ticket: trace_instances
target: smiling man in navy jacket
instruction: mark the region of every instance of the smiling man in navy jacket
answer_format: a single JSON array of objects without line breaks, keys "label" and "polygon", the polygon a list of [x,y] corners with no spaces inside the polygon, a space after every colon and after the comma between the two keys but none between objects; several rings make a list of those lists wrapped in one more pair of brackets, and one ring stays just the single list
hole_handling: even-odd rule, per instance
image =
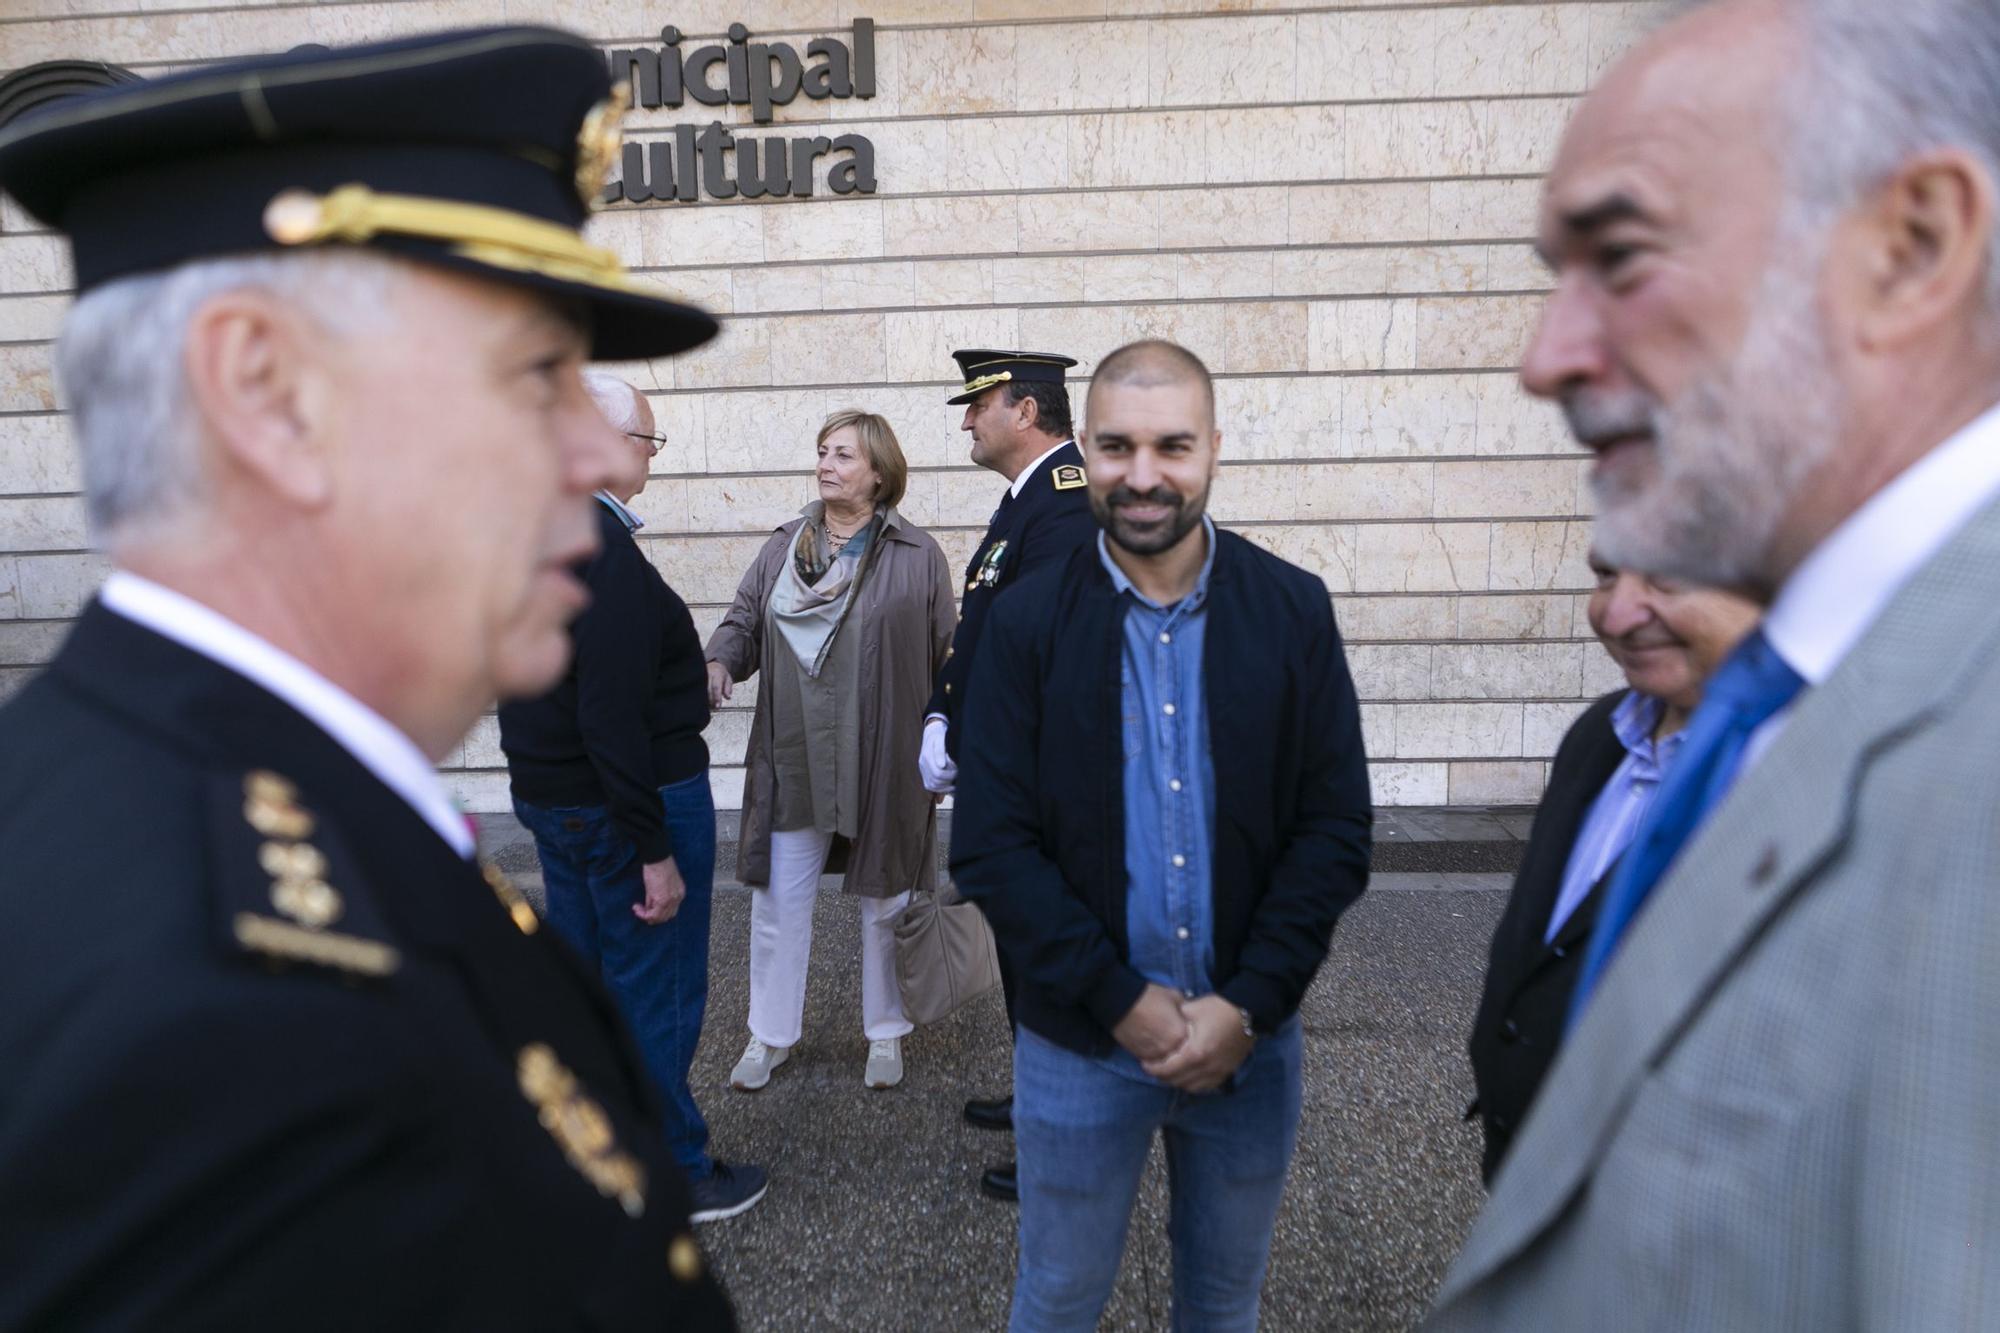
[{"label": "smiling man in navy jacket", "polygon": [[1086,406],[1085,454],[1090,503],[1103,533],[1065,562],[1023,580],[995,601],[968,699],[968,724],[983,743],[962,753],[951,871],[964,894],[980,904],[1020,973],[1014,1119],[1020,1158],[1020,1262],[1010,1327],[1041,1332],[1094,1329],[1117,1274],[1130,1209],[1154,1134],[1164,1133],[1171,1161],[1175,1326],[1253,1330],[1271,1236],[1298,1125],[1301,1095],[1299,1004],[1327,952],[1337,917],[1366,887],[1372,816],[1356,699],[1324,584],[1216,525],[1204,513],[1220,447],[1210,375],[1196,356],[1168,342],[1139,342],[1112,353],[1097,367]]}]

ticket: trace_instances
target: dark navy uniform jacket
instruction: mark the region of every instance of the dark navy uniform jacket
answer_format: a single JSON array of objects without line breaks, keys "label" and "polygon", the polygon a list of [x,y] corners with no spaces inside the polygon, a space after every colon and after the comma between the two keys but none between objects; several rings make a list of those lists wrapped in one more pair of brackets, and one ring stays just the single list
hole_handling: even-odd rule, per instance
[{"label": "dark navy uniform jacket", "polygon": [[958,756],[965,694],[982,628],[990,605],[999,592],[1040,567],[1062,561],[1099,531],[1088,504],[1081,452],[1073,441],[1054,451],[1033,470],[1016,497],[1010,494],[993,518],[966,571],[960,616],[946,662],[940,672],[925,715],[943,715],[948,719],[947,750]]},{"label": "dark navy uniform jacket", "polygon": [[0,1257],[0,1327],[11,1329],[557,1330],[730,1329],[728,1305],[689,1231],[686,1186],[658,1140],[655,1095],[606,996],[502,879],[487,880],[328,734],[247,678],[94,604],[52,665],[0,712]]}]

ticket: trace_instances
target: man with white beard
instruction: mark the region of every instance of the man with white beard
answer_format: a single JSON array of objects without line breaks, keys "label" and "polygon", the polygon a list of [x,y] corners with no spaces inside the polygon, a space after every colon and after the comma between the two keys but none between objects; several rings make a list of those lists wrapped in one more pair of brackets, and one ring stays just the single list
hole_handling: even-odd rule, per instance
[{"label": "man with white beard", "polygon": [[1577,437],[1597,454],[1598,550],[1613,565],[1749,591],[1770,604],[1765,623],[1712,677],[1681,752],[1606,894],[1583,967],[1564,1049],[1437,1301],[1432,1327],[1580,1329],[1975,1328],[2000,1319],[2000,1054],[1993,1035],[2000,1010],[2000,837],[2000,503],[2000,84],[2000,7],[1959,0],[1719,0],[1692,6],[1614,69],[1576,114],[1547,185],[1539,244],[1557,279],[1522,373],[1529,390],[1562,403]]}]

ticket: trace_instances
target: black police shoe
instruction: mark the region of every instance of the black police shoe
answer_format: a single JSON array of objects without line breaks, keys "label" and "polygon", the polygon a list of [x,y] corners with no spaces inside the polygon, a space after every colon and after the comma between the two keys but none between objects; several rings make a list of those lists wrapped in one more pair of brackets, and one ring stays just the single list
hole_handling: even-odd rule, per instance
[{"label": "black police shoe", "polygon": [[1014,1099],[1010,1096],[987,1100],[978,1099],[968,1100],[963,1107],[963,1119],[973,1127],[985,1130],[1010,1131],[1012,1127],[1011,1113]]},{"label": "black police shoe", "polygon": [[981,1192],[988,1197],[1003,1202],[1018,1203],[1019,1197],[1016,1162],[1010,1161],[987,1170],[982,1175],[980,1182]]}]

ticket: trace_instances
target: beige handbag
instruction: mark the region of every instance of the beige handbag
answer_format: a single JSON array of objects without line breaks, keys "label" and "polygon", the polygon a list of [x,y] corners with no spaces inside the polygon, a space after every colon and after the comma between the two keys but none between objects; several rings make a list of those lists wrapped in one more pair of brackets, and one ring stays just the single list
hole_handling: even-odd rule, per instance
[{"label": "beige handbag", "polygon": [[943,890],[914,890],[893,924],[897,981],[906,1017],[919,1026],[939,1022],[969,1002],[1001,984],[992,930],[977,905],[962,899],[948,881]]}]

